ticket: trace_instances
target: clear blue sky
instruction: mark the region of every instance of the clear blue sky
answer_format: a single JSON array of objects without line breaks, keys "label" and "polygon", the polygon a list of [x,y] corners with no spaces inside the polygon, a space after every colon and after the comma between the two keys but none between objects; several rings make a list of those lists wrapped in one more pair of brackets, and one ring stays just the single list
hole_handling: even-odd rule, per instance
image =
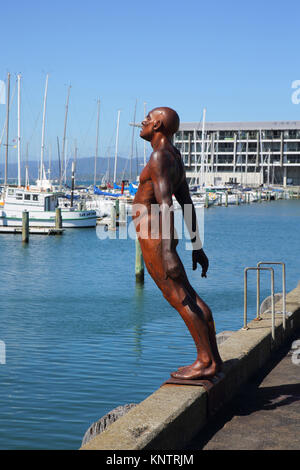
[{"label": "clear blue sky", "polygon": [[[12,90],[17,72],[22,74],[22,121],[23,155],[25,155],[25,143],[29,142],[30,157],[39,159],[42,121],[42,104],[46,74],[49,73],[46,139],[47,150],[52,146],[53,158],[57,158],[56,149],[56,135],[62,140],[66,97],[68,85],[72,84],[67,133],[69,152],[73,149],[76,138],[80,156],[94,155],[96,135],[96,99],[101,101],[99,154],[105,155],[110,147],[114,151],[117,111],[121,108],[119,154],[125,156],[130,153],[131,131],[129,124],[133,117],[134,107],[137,98],[137,119],[142,120],[144,101],[148,110],[157,106],[170,106],[177,110],[182,121],[201,121],[203,107],[207,108],[206,120],[211,121],[300,120],[300,106],[292,103],[292,82],[300,79],[299,59],[300,55],[300,1],[254,0],[247,2],[235,1],[166,0],[161,2],[102,0],[68,1],[15,0],[1,5],[1,42],[0,80],[6,80],[7,71],[12,74]],[[16,137],[16,94],[11,113],[11,140]],[[5,106],[0,104],[0,133],[5,120]],[[16,161],[16,150],[12,150],[10,160]],[[142,153],[143,143],[139,142],[138,149]],[[0,162],[5,157],[1,147]]]}]

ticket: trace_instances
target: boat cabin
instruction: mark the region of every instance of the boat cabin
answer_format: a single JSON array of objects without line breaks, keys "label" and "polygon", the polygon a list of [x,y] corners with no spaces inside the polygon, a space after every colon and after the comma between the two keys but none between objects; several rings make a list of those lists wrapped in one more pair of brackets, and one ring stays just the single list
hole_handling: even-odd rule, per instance
[{"label": "boat cabin", "polygon": [[12,208],[16,209],[34,211],[54,211],[58,205],[58,198],[60,194],[45,192],[34,191],[21,188],[13,188],[10,187],[6,188],[4,204],[6,209]]}]

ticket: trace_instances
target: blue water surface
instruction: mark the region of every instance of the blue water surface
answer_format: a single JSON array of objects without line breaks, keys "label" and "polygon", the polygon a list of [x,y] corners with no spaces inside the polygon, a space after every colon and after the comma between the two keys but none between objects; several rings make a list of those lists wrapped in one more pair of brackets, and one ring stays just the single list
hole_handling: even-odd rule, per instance
[{"label": "blue water surface", "polygon": [[[146,272],[144,287],[136,285],[134,268],[135,258],[135,241],[131,239],[103,239],[103,226],[97,229],[67,230],[62,237],[31,236],[28,246],[23,246],[19,235],[0,235],[1,282],[0,287],[0,342],[6,349],[6,363],[0,365],[1,394],[0,399],[0,449],[77,449],[88,426],[118,405],[140,402],[160,386],[178,366],[191,363],[196,358],[194,345],[184,324],[177,312],[171,308]],[[300,278],[300,201],[285,200],[229,207],[212,207],[204,212],[204,248],[211,262],[207,279],[201,278],[201,269],[192,272],[191,252],[185,249],[185,242],[181,241],[178,249],[192,285],[212,309],[217,331],[240,329],[243,324],[243,274],[245,266],[254,266],[261,260],[286,262],[288,291],[295,288]],[[249,318],[254,318],[256,311],[256,281],[254,273],[249,273]],[[270,294],[269,273],[262,273],[262,299]],[[282,292],[280,267],[275,268],[276,292]]]}]

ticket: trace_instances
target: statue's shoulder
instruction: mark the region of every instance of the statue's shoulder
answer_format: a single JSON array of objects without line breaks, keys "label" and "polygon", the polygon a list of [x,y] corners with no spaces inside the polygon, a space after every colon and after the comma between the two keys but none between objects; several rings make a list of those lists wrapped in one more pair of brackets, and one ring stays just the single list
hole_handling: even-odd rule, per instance
[{"label": "statue's shoulder", "polygon": [[152,153],[149,160],[150,165],[157,165],[162,166],[169,165],[173,159],[173,156],[169,149],[164,149],[164,148],[152,152]]}]

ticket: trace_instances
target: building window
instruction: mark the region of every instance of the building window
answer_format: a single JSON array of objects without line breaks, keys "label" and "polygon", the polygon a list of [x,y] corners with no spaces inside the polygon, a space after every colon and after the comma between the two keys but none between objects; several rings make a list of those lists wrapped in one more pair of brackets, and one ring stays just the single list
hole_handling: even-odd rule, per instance
[{"label": "building window", "polygon": [[249,131],[249,135],[248,133],[249,139],[254,140],[252,139],[257,139],[257,131]]},{"label": "building window", "polygon": [[189,135],[191,140],[192,138],[193,140],[193,132],[191,131],[184,131],[183,134],[183,140],[189,140]]},{"label": "building window", "polygon": [[234,138],[234,132],[232,131],[220,131],[219,134],[219,140],[233,140]]}]

